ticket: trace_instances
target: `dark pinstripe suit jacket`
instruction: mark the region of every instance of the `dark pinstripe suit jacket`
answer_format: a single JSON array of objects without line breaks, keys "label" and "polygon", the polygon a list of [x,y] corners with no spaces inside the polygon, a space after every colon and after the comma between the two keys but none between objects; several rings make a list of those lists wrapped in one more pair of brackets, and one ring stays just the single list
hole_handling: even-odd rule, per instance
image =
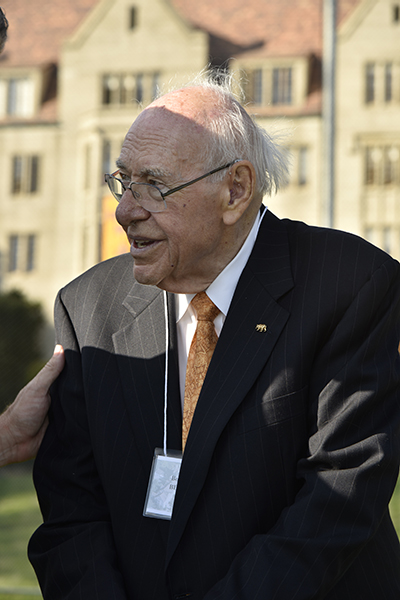
[{"label": "dark pinstripe suit jacket", "polygon": [[[45,521],[31,539],[29,551],[46,599],[119,600],[179,599],[204,600],[396,599],[400,599],[400,551],[387,506],[396,481],[399,458],[399,300],[400,278],[399,263],[355,236],[280,220],[269,213],[262,225],[254,250],[240,279],[203,387],[187,443],[171,522],[142,517],[142,513],[154,449],[162,445],[165,342],[163,301],[160,290],[133,282],[131,256],[122,256],[98,265],[62,290],[56,304],[57,339],[66,347],[66,368],[54,391],[51,421],[35,465],[35,481]],[[167,446],[179,449],[181,423],[175,326],[171,328]]]}]

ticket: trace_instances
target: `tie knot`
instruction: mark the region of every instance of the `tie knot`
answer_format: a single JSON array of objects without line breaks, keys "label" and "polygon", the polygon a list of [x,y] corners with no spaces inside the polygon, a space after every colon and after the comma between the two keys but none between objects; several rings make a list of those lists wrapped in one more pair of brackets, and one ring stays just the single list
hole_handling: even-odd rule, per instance
[{"label": "tie knot", "polygon": [[216,317],[220,311],[210,299],[205,292],[201,292],[196,294],[192,300],[191,303],[196,312],[198,321],[209,321],[213,322]]}]

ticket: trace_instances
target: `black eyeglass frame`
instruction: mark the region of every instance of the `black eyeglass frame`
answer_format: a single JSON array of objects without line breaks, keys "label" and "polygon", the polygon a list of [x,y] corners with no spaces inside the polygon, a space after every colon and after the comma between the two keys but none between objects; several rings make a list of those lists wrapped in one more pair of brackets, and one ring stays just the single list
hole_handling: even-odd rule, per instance
[{"label": "black eyeglass frame", "polygon": [[[111,188],[109,182],[112,179],[116,179],[122,186],[124,190],[130,189],[131,193],[135,197],[131,186],[136,184],[148,186],[157,189],[163,199],[165,208],[163,210],[167,207],[165,199],[166,197],[191,185],[217,172],[230,167],[242,159],[236,159],[227,164],[212,170],[205,174],[190,181],[171,189],[166,192],[162,192],[156,185],[132,181],[127,185],[120,179],[115,176],[121,170],[118,170],[111,174],[105,174],[105,181],[117,202],[120,202],[123,194],[118,198],[118,197]],[[150,210],[147,212],[156,212]]]}]

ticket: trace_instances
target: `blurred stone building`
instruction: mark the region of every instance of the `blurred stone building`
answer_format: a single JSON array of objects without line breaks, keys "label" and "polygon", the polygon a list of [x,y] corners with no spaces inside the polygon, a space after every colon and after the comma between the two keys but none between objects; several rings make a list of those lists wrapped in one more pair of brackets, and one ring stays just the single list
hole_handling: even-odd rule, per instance
[{"label": "blurred stone building", "polygon": [[[322,183],[322,0],[154,0],[1,0],[1,5],[9,21],[9,39],[0,60],[0,290],[18,288],[43,303],[50,319],[56,290],[93,264],[129,248],[113,216],[115,204],[103,184],[103,173],[112,171],[126,131],[141,109],[150,102],[160,87],[183,83],[209,64],[233,71],[244,83],[247,108],[267,130],[289,130],[291,135],[283,140],[292,150],[292,171],[290,185],[267,203],[278,216],[303,220],[312,224],[326,225]],[[338,0],[334,226],[363,236],[400,259],[400,2],[389,0]]]}]

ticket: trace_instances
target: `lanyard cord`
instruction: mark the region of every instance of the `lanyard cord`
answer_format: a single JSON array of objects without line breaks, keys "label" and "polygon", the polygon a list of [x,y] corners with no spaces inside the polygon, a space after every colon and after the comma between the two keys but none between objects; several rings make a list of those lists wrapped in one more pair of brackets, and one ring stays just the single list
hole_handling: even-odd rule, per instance
[{"label": "lanyard cord", "polygon": [[169,344],[169,322],[168,315],[167,294],[165,290],[163,290],[164,303],[165,317],[165,366],[164,389],[164,423],[163,446],[163,450],[164,456],[167,456],[167,417],[168,395],[168,366]]}]

